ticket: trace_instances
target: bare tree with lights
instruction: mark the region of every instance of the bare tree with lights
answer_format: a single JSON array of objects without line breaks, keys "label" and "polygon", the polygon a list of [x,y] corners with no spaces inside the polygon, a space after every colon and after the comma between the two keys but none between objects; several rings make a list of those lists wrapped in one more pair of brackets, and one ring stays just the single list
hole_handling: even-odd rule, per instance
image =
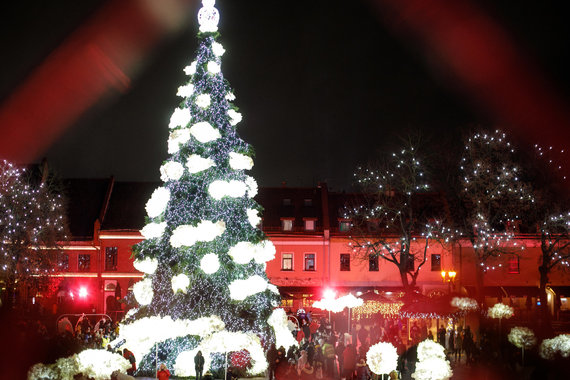
[{"label": "bare tree with lights", "polygon": [[4,284],[6,291],[3,301],[9,305],[16,301],[16,291],[23,291],[22,297],[28,294],[34,294],[49,282],[49,276],[58,270],[57,256],[59,252],[60,242],[66,239],[67,230],[65,209],[62,196],[55,191],[51,177],[47,174],[47,166],[39,178],[35,178],[24,169],[19,168],[6,161],[1,161],[0,166],[0,279]]},{"label": "bare tree with lights", "polygon": [[477,299],[481,303],[485,272],[502,267],[501,257],[508,255],[518,255],[524,252],[524,247],[514,239],[522,213],[529,209],[535,201],[529,185],[522,178],[522,174],[516,158],[514,148],[501,131],[495,131],[491,133],[478,132],[467,138],[460,163],[461,183],[458,201],[453,208],[457,223],[456,240],[458,244],[467,244],[473,248],[473,261],[475,266]]},{"label": "bare tree with lights", "polygon": [[361,260],[379,259],[395,265],[398,269],[402,285],[405,292],[413,291],[422,268],[427,260],[428,250],[431,244],[444,243],[449,232],[442,222],[445,216],[446,210],[442,197],[435,193],[430,193],[430,188],[423,164],[420,160],[421,155],[418,150],[419,138],[410,138],[397,153],[386,154],[379,163],[366,168],[360,167],[354,175],[358,186],[362,191],[361,197],[345,207],[345,217],[352,221],[350,238],[353,251]]},{"label": "bare tree with lights", "polygon": [[163,185],[155,190],[147,204],[147,224],[141,232],[146,240],[134,246],[135,267],[146,274],[134,286],[133,291],[138,307],[128,314],[121,326],[121,335],[117,342],[132,351],[139,364],[140,373],[156,373],[157,360],[166,363],[176,376],[194,376],[194,355],[201,350],[205,360],[204,370],[222,368],[228,365],[228,353],[246,350],[251,358],[250,373],[257,374],[263,372],[267,366],[262,343],[288,346],[287,342],[279,342],[280,337],[292,337],[290,333],[280,334],[286,326],[286,316],[272,311],[280,300],[277,288],[269,283],[265,271],[265,263],[274,258],[275,248],[259,228],[261,208],[253,199],[257,192],[257,183],[246,173],[253,167],[253,150],[236,133],[242,117],[234,103],[235,97],[221,71],[224,49],[218,41],[217,27],[219,15],[212,0],[203,0],[198,17],[200,25],[199,42],[196,59],[184,69],[189,81],[178,89],[178,95],[183,99],[172,115],[169,126],[168,158],[160,168]]}]

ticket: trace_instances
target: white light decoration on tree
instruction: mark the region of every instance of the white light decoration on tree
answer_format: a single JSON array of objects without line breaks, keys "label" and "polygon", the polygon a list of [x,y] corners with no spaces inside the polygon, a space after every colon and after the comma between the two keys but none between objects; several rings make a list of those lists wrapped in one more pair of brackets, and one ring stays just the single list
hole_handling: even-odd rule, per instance
[{"label": "white light decoration on tree", "polygon": [[157,238],[161,237],[164,232],[167,225],[165,221],[161,223],[150,223],[148,224],[140,231],[144,238],[146,239],[150,239]]},{"label": "white light decoration on tree", "polygon": [[170,129],[173,129],[177,127],[183,127],[187,125],[191,120],[191,117],[190,110],[186,108],[182,109],[177,107],[171,116],[169,126]]},{"label": "white light decoration on tree", "polygon": [[258,212],[257,210],[253,209],[248,209],[247,212],[248,219],[253,228],[254,227],[258,226],[261,221],[261,217],[259,217]]},{"label": "white light decoration on tree", "polygon": [[219,13],[214,6],[216,0],[203,0],[202,2],[203,6],[200,10],[198,14],[199,28],[200,32],[205,33],[209,33],[216,32],[218,29],[217,25],[219,21]]},{"label": "white light decoration on tree", "polygon": [[229,101],[232,101],[236,99],[235,95],[231,92],[230,92],[226,94],[225,99]]},{"label": "white light decoration on tree", "polygon": [[186,289],[187,289],[190,283],[189,277],[182,273],[172,277],[171,281],[172,287],[173,292],[175,293],[179,291],[186,293]]},{"label": "white light decoration on tree", "polygon": [[162,214],[165,210],[169,200],[170,200],[170,192],[167,188],[163,187],[158,187],[153,193],[151,197],[147,202],[145,207],[147,212],[147,215],[151,218],[157,217]]},{"label": "white light decoration on tree", "polygon": [[213,61],[209,61],[211,62],[208,62],[207,67],[208,72],[215,75],[221,72],[221,69],[219,64]]},{"label": "white light decoration on tree", "polygon": [[243,300],[249,296],[262,292],[268,289],[268,282],[264,279],[258,275],[254,275],[244,280],[235,280],[229,284],[230,297],[235,300]]},{"label": "white light decoration on tree", "polygon": [[189,97],[194,93],[194,87],[191,83],[183,86],[178,87],[177,96],[184,97],[184,98]]},{"label": "white light decoration on tree", "polygon": [[211,103],[211,98],[209,94],[201,94],[197,96],[195,101],[197,106],[198,106],[204,109],[209,107]]},{"label": "white light decoration on tree", "polygon": [[190,65],[185,67],[184,70],[184,72],[188,75],[193,75],[196,73],[197,63],[196,61],[193,61]]},{"label": "white light decoration on tree", "polygon": [[326,296],[322,299],[313,303],[313,307],[337,313],[341,311],[346,308],[353,308],[358,307],[363,305],[364,301],[361,299],[356,297],[350,293],[346,295],[337,298]]},{"label": "white light decoration on tree", "polygon": [[199,142],[204,143],[210,142],[216,140],[221,137],[220,132],[210,124],[207,122],[200,122],[195,124],[190,128],[190,132]]},{"label": "white light decoration on tree", "polygon": [[245,182],[248,195],[249,198],[252,198],[256,196],[258,192],[258,187],[257,183],[253,177],[247,176]]},{"label": "white light decoration on tree", "polygon": [[289,322],[286,315],[285,311],[281,308],[275,308],[268,320],[268,324],[274,329],[276,340],[276,347],[280,347],[283,346],[287,351],[290,346],[298,347],[298,342],[293,336],[289,327]]},{"label": "white light decoration on tree", "polygon": [[158,266],[158,260],[151,258],[148,257],[142,260],[136,260],[132,263],[137,270],[149,275],[154,274]]},{"label": "white light decoration on tree", "polygon": [[513,316],[514,312],[513,308],[507,305],[500,303],[496,303],[494,306],[488,309],[488,316],[491,318],[497,319],[510,318]]},{"label": "white light decoration on tree", "polygon": [[152,281],[150,278],[146,278],[140,281],[139,281],[133,285],[133,293],[137,302],[141,305],[147,305],[151,303],[154,295],[152,285]]},{"label": "white light decoration on tree", "polygon": [[230,124],[233,126],[237,125],[242,119],[242,114],[232,109],[229,109],[227,113],[230,118]]},{"label": "white light decoration on tree", "polygon": [[85,377],[95,380],[106,380],[111,378],[111,374],[115,371],[124,372],[132,366],[127,359],[118,354],[103,350],[88,349],[81,352],[70,357],[58,359],[56,363],[50,365],[38,364],[34,365],[28,372],[28,380],[34,380],[57,379],[73,379],[77,375],[81,374]]},{"label": "white light decoration on tree", "polygon": [[397,369],[397,364],[398,356],[396,348],[391,343],[381,342],[371,346],[366,354],[366,361],[371,371],[378,375],[388,374]]},{"label": "white light decoration on tree", "polygon": [[220,180],[216,180],[209,185],[208,190],[209,193],[214,199],[219,200],[226,196],[235,198],[242,197],[245,195],[247,189],[245,183],[236,180],[224,181]]},{"label": "white light decoration on tree", "polygon": [[222,235],[226,228],[225,222],[221,221],[216,222],[206,221],[201,221],[197,226],[187,225],[182,225],[173,230],[170,240],[171,246],[177,248],[183,246],[189,247],[200,241],[203,242],[209,242]]},{"label": "white light decoration on tree", "polygon": [[202,258],[200,263],[200,267],[204,273],[208,274],[212,274],[217,272],[220,267],[220,264],[218,256],[214,253],[208,253]]},{"label": "white light decoration on tree", "polygon": [[225,50],[221,44],[217,42],[213,42],[212,45],[212,52],[213,52],[215,56],[220,57],[225,53]]},{"label": "white light decoration on tree", "polygon": [[411,377],[417,380],[446,380],[450,379],[453,373],[449,362],[446,358],[443,346],[429,339],[427,339],[419,343],[417,350],[418,356],[418,361],[416,365],[416,369]]},{"label": "white light decoration on tree", "polygon": [[570,334],[562,334],[550,339],[544,339],[541,344],[539,349],[539,353],[542,358],[546,359],[551,360],[555,359],[557,354],[560,354],[562,357],[567,358],[570,356]]},{"label": "white light decoration on tree", "polygon": [[518,348],[523,348],[528,349],[534,346],[537,342],[536,337],[534,333],[530,328],[518,326],[511,328],[509,335],[508,333],[508,338],[509,342],[516,346]]},{"label": "white light decoration on tree", "polygon": [[238,243],[229,249],[228,253],[237,264],[246,264],[253,260],[261,264],[274,259],[276,250],[274,244],[269,240],[265,240],[256,244],[246,241]]},{"label": "white light decoration on tree", "polygon": [[183,129],[178,129],[171,132],[169,136],[168,143],[168,153],[173,154],[179,151],[180,147],[180,144],[184,144],[189,141],[190,137],[190,130],[187,128],[181,128]]},{"label": "white light decoration on tree", "polygon": [[249,170],[253,167],[254,163],[251,157],[250,157],[246,155],[234,152],[230,152],[229,155],[229,160],[230,166],[232,169],[239,170]]},{"label": "white light decoration on tree", "polygon": [[186,166],[191,174],[199,173],[200,172],[206,170],[211,167],[215,165],[214,161],[209,158],[204,158],[196,154],[193,154],[188,157],[187,161]]},{"label": "white light decoration on tree", "polygon": [[161,179],[162,181],[166,182],[170,180],[177,180],[181,178],[184,172],[184,167],[178,162],[173,161],[169,161],[164,164],[160,167]]}]

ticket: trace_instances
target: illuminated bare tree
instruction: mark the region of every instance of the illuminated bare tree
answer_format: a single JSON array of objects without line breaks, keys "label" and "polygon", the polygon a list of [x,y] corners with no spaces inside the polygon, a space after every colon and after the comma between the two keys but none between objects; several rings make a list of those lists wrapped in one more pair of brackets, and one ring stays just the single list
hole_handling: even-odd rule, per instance
[{"label": "illuminated bare tree", "polygon": [[446,209],[439,194],[430,193],[425,171],[420,161],[418,149],[419,143],[410,138],[398,152],[383,157],[381,163],[369,168],[359,167],[354,177],[363,193],[345,208],[345,217],[352,221],[351,236],[351,245],[355,254],[362,260],[380,259],[393,264],[398,268],[403,288],[407,293],[415,288],[418,276],[427,259],[427,254],[430,244],[444,241],[449,231],[441,222]]},{"label": "illuminated bare tree", "polygon": [[8,297],[6,301],[13,302],[13,292],[23,284],[31,290],[36,289],[47,279],[49,274],[57,271],[58,242],[65,239],[67,230],[65,212],[61,195],[53,192],[49,176],[44,172],[34,185],[33,177],[25,170],[18,168],[6,161],[1,161],[0,166],[0,280],[4,282]]}]

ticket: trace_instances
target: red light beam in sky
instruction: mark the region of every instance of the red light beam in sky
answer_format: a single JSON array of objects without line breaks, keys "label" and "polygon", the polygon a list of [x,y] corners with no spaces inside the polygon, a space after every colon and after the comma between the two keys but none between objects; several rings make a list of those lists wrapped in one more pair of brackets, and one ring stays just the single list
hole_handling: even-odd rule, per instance
[{"label": "red light beam in sky", "polygon": [[143,59],[164,36],[181,28],[188,20],[192,0],[115,0],[109,2],[47,57],[45,61],[22,83],[0,107],[0,156],[16,163],[27,163],[37,160],[62,133],[87,110],[106,95],[116,92],[122,93],[128,90],[132,77],[140,66]]}]

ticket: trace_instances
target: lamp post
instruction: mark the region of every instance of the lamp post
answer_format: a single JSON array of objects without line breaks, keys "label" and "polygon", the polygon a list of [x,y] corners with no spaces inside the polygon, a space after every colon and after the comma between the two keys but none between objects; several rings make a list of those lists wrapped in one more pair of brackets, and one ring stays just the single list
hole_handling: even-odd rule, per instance
[{"label": "lamp post", "polygon": [[445,284],[446,281],[448,284],[448,288],[449,294],[451,294],[452,286],[453,283],[457,274],[454,270],[450,270],[448,271],[442,270],[441,272],[442,280]]}]

